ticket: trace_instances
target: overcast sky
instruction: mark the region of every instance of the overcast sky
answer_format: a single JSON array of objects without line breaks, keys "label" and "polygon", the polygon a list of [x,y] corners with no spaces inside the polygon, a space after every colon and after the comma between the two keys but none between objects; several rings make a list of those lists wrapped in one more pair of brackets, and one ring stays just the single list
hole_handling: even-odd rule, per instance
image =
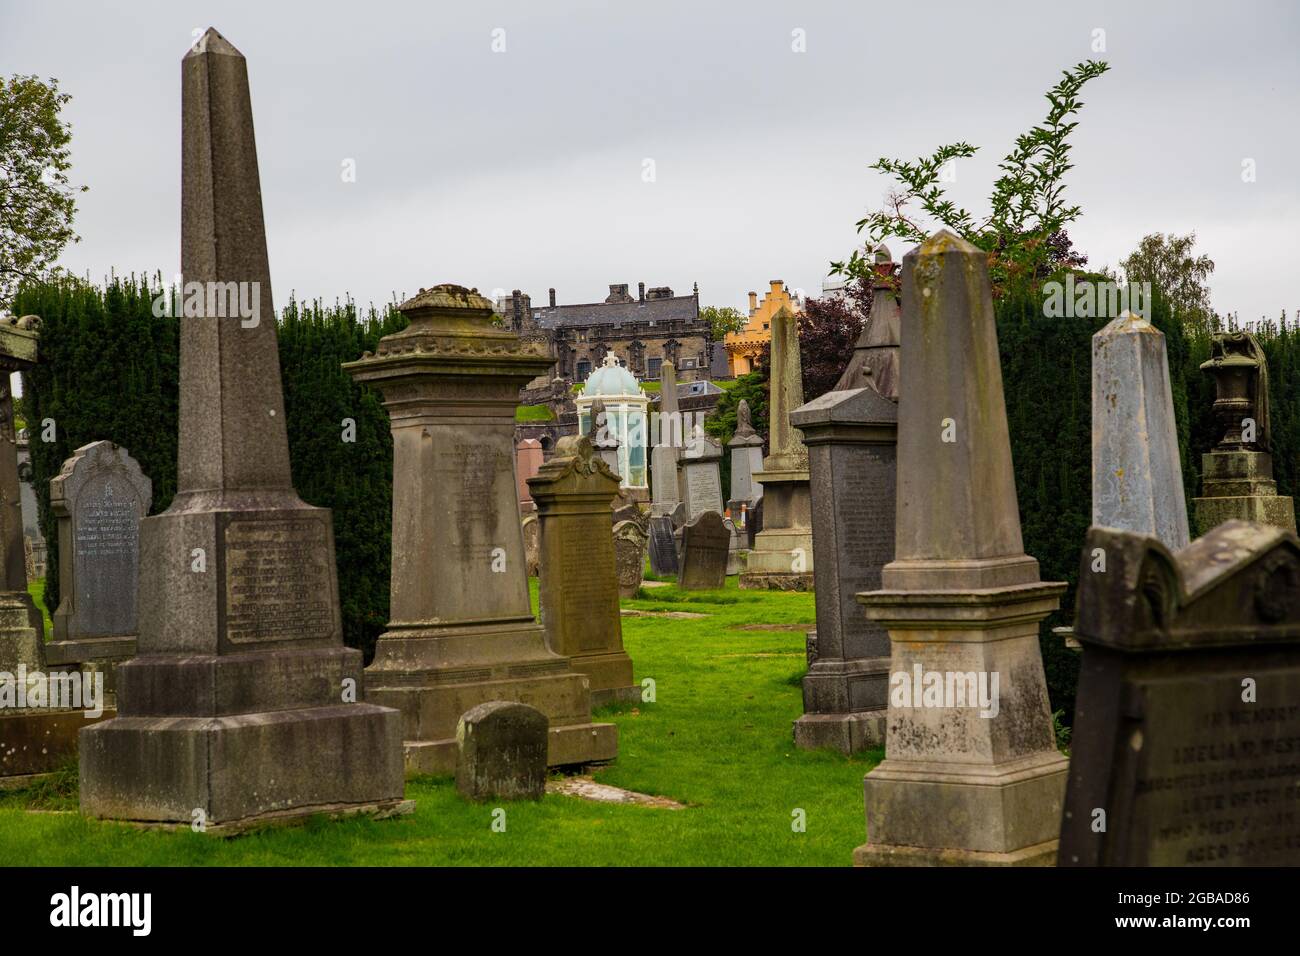
[{"label": "overcast sky", "polygon": [[[1200,250],[1214,258],[1213,303],[1246,319],[1297,309],[1300,250],[1300,17],[1296,3],[1068,3],[701,2],[309,3],[0,2],[0,70],[57,77],[71,99],[73,176],[89,185],[76,222],[83,241],[66,252],[62,264],[79,273],[179,269],[180,61],[196,31],[213,25],[248,57],[276,305],[289,295],[381,301],[447,280],[491,291],[522,288],[540,302],[553,285],[561,302],[600,301],[611,283],[667,285],[682,294],[698,281],[703,304],[746,306],[746,293],[778,277],[815,295],[831,261],[855,246],[854,223],[885,196],[889,182],[866,167],[880,156],[911,158],[960,139],[982,148],[958,167],[952,198],[983,215],[998,161],[1047,108],[1042,95],[1067,66],[1102,57],[1114,68],[1086,88],[1066,195],[1085,212],[1069,233],[1094,266],[1115,265],[1147,232],[1198,232]],[[342,182],[343,162],[355,160],[356,182]],[[1256,182],[1241,180],[1245,159],[1255,160]],[[1104,30],[1105,53],[1092,52],[1097,29]],[[644,182],[645,160],[654,161],[654,182]]]}]

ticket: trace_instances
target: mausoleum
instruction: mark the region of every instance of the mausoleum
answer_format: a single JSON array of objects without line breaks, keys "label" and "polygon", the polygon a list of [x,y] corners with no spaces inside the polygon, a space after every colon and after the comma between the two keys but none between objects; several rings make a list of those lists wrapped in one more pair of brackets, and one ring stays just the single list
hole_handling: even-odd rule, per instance
[{"label": "mausoleum", "polygon": [[632,373],[621,363],[613,352],[607,352],[601,365],[586,380],[582,393],[575,398],[580,435],[589,433],[592,404],[598,399],[602,401],[605,409],[604,435],[618,441],[618,468],[623,488],[648,494],[647,451],[649,435],[647,411],[649,400]]}]

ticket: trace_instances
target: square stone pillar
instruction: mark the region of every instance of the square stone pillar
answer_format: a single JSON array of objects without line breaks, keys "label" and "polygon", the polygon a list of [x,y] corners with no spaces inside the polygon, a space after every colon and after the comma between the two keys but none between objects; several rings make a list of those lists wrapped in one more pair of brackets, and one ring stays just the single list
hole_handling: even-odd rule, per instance
[{"label": "square stone pillar", "polygon": [[[375,353],[343,366],[358,381],[378,388],[390,416],[394,451],[392,554],[390,620],[366,674],[367,697],[401,711],[406,767],[410,773],[449,773],[456,767],[456,725],[464,712],[495,699],[528,703],[550,719],[549,764],[567,765],[614,759],[618,732],[613,724],[592,724],[588,679],[547,646],[545,632],[532,615],[514,461],[514,415],[520,387],[549,368],[552,361],[540,343],[524,342],[515,334],[492,327],[492,303],[472,290],[452,284],[426,289],[398,307],[411,319],[407,329],[382,338]],[[609,539],[609,501],[605,500],[601,533]]]}]

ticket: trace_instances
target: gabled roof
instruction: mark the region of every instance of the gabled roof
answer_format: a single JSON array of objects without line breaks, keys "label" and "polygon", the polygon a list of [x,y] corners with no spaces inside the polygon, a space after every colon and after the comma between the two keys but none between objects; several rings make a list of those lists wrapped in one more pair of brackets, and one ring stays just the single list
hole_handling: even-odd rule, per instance
[{"label": "gabled roof", "polygon": [[553,307],[533,307],[534,322],[541,328],[583,327],[620,323],[687,321],[698,320],[698,304],[694,295],[618,303],[599,303],[564,305]]}]

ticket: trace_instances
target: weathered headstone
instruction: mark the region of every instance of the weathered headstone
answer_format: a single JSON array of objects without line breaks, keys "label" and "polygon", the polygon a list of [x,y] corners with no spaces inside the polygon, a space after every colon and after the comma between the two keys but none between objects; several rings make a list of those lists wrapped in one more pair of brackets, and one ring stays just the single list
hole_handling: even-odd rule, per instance
[{"label": "weathered headstone", "polygon": [[1147,320],[1126,311],[1092,337],[1092,525],[1154,535],[1173,551],[1184,547],[1190,541],[1164,335]]},{"label": "weathered headstone", "polygon": [[676,575],[679,569],[679,561],[672,517],[668,515],[652,515],[648,521],[649,554],[652,573],[659,575]]},{"label": "weathered headstone", "polygon": [[1051,865],[1055,856],[1067,764],[1056,748],[1039,646],[1038,623],[1056,608],[1066,584],[1040,582],[1037,562],[1023,550],[986,253],[943,229],[906,256],[903,267],[899,413],[895,558],[882,570],[882,589],[860,595],[868,618],[889,628],[892,656],[885,759],[863,780],[869,842],[853,853],[858,865]]},{"label": "weathered headstone", "polygon": [[762,484],[753,479],[754,473],[761,471],[763,458],[763,439],[753,428],[749,403],[743,399],[737,405],[737,427],[728,445],[731,451],[730,501],[753,503],[762,495]]},{"label": "weathered headstone", "polygon": [[[177,492],[167,512],[140,522],[139,655],[117,668],[118,716],[80,732],[81,810],[89,816],[174,823],[231,824],[325,811],[388,810],[400,804],[403,792],[399,713],[361,700],[362,655],[343,645],[330,511],[302,503],[292,485],[247,69],[243,56],[215,30],[208,30],[185,56],[182,65],[182,270],[188,290],[207,289],[207,296],[187,297],[187,314],[180,322],[180,396]],[[235,296],[214,307],[218,295]]]},{"label": "weathered headstone", "polygon": [[641,527],[643,534],[647,531],[648,515],[638,504],[630,502],[613,509],[611,513],[611,522],[613,526],[623,521],[632,521]]},{"label": "weathered headstone", "polygon": [[807,449],[798,430],[790,422],[790,413],[803,404],[801,365],[796,317],[784,308],[772,318],[770,398],[769,407],[769,454],[763,461],[763,470],[752,477],[763,485],[764,525],[756,535],[738,584],[743,589],[811,590],[814,586],[814,561]]},{"label": "weathered headstone", "polygon": [[[1075,712],[1067,796],[1060,827],[1059,866],[1293,866],[1300,864],[1300,782],[1297,760],[1300,719],[1300,543],[1292,531],[1232,519],[1175,553],[1153,537],[1096,527],[1090,529],[1082,557],[1075,632],[1084,646]],[[1098,555],[1104,555],[1104,572],[1098,571]]]},{"label": "weathered headstone", "polygon": [[54,638],[45,648],[50,667],[79,666],[85,673],[104,673],[106,691],[114,692],[116,665],[136,655],[137,605],[139,561],[139,523],[147,514],[152,501],[152,484],[126,450],[106,440],[79,447],[50,484],[50,505],[58,524],[61,601],[52,617]]},{"label": "weathered headstone", "polygon": [[692,520],[707,511],[721,512],[723,508],[720,477],[721,445],[699,429],[687,446],[680,463],[687,519]]},{"label": "weathered headstone", "polygon": [[[411,324],[380,340],[376,352],[344,366],[355,380],[379,388],[390,415],[394,453],[392,556],[390,620],[366,672],[367,695],[402,711],[406,765],[411,773],[448,773],[455,768],[457,719],[473,705],[492,700],[518,700],[540,709],[550,719],[548,763],[553,766],[613,759],[617,750],[617,728],[609,723],[592,724],[586,678],[547,646],[544,629],[533,618],[512,457],[515,407],[519,388],[548,369],[553,361],[541,344],[493,326],[491,302],[470,289],[448,284],[425,289],[399,307]],[[601,536],[608,543],[609,497],[603,504]]]},{"label": "weathered headstone", "polygon": [[457,758],[455,775],[457,790],[462,796],[474,801],[527,799],[540,800],[544,796],[547,773],[548,721],[544,714],[532,707],[513,701],[489,701],[475,706],[460,717],[456,728]]},{"label": "weathered headstone", "polygon": [[538,507],[541,553],[539,591],[540,616],[550,650],[569,658],[572,669],[588,677],[592,706],[639,699],[639,688],[633,684],[633,663],[623,647],[619,601],[619,583],[613,540],[608,522],[609,503],[618,490],[620,478],[596,453],[587,435],[561,438],[550,461],[530,481],[531,493]]},{"label": "weathered headstone", "polygon": [[1214,420],[1224,435],[1212,451],[1202,456],[1202,496],[1194,500],[1197,528],[1203,535],[1221,523],[1234,518],[1296,531],[1293,498],[1278,495],[1273,474],[1267,358],[1255,337],[1249,332],[1220,332],[1212,336],[1211,357],[1200,368],[1215,378],[1216,398],[1213,406]]},{"label": "weathered headstone", "polygon": [[674,363],[665,360],[661,368],[661,396],[656,428],[652,428],[651,437],[656,441],[651,451],[652,493],[651,515],[673,515],[682,501],[678,464],[684,439],[682,422],[677,393]]},{"label": "weathered headstone", "polygon": [[528,511],[533,510],[533,503],[528,490],[527,480],[537,473],[544,461],[544,451],[540,442],[534,439],[522,439],[515,445],[515,464],[518,495],[521,510]]},{"label": "weathered headstone", "polygon": [[541,556],[540,549],[540,527],[536,514],[530,513],[523,516],[521,523],[526,571],[527,575],[531,577],[539,577]]},{"label": "weathered headstone", "polygon": [[[868,620],[857,603],[857,593],[880,589],[882,568],[894,557],[898,374],[875,375],[873,368],[895,369],[897,360],[898,309],[889,290],[878,290],[860,340],[859,373],[847,380],[867,383],[832,391],[800,407],[790,415],[792,423],[802,431],[810,457],[810,483],[815,561],[816,630],[807,635],[809,670],[803,681],[804,714],[794,722],[794,742],[804,749],[832,748],[847,754],[883,745],[885,741],[891,647],[889,634],[879,622]],[[886,382],[893,390],[883,395],[875,386]]]},{"label": "weathered headstone", "polygon": [[634,521],[621,521],[613,526],[612,535],[620,596],[624,598],[634,597],[640,589],[643,582],[644,568],[648,539],[645,531],[639,523]]},{"label": "weathered headstone", "polygon": [[682,550],[678,582],[679,587],[690,590],[709,589],[719,589],[725,586],[728,548],[731,532],[718,512],[705,512],[682,527]]}]

